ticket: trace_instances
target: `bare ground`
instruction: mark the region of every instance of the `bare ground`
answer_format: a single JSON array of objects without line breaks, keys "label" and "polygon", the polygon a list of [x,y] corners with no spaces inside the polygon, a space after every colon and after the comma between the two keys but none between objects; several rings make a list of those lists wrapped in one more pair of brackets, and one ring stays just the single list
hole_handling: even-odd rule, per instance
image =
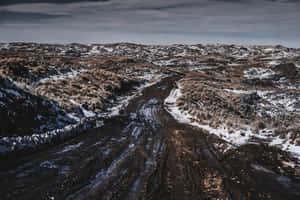
[{"label": "bare ground", "polygon": [[143,95],[132,100],[122,114],[107,121],[103,127],[91,130],[86,134],[73,139],[56,147],[27,156],[1,161],[1,195],[3,199],[160,199],[299,199],[300,182],[293,168],[285,168],[281,165],[284,158],[288,163],[289,155],[275,148],[251,144],[222,153],[222,148],[215,148],[228,145],[223,141],[200,129],[179,123],[173,119],[163,106],[163,101],[168,96],[175,80],[179,78],[166,78],[161,82],[143,91]]}]

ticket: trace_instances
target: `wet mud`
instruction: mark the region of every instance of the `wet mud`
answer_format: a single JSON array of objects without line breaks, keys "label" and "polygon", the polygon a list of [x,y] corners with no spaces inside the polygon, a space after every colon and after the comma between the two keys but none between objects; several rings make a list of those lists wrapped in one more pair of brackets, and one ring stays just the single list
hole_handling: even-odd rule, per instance
[{"label": "wet mud", "polygon": [[167,111],[164,105],[164,101],[180,77],[174,76],[165,79],[149,88],[144,89],[141,95],[132,100],[120,115],[104,121],[104,126],[89,131],[64,143],[30,155],[1,160],[0,183],[0,193],[1,199],[65,199],[69,200],[90,199],[122,199],[126,200],[143,199],[236,199],[300,199],[300,179],[295,174],[295,168],[287,168],[290,170],[280,170],[281,164],[279,157],[286,154],[277,149],[257,144],[250,144],[224,152],[215,145],[224,146],[226,142],[198,128],[177,122]]}]

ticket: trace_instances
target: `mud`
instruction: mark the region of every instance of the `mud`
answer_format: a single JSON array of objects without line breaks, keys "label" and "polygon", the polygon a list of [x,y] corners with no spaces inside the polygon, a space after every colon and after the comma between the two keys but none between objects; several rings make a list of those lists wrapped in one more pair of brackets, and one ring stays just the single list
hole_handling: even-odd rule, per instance
[{"label": "mud", "polygon": [[173,76],[145,89],[141,95],[132,100],[119,116],[104,120],[104,126],[89,131],[64,143],[30,155],[17,157],[1,160],[0,185],[0,193],[1,199],[138,199],[247,199],[300,199],[300,182],[298,168],[288,164],[291,158],[288,154],[274,147],[269,147],[262,144],[250,144],[224,151],[229,144],[199,128],[177,122],[166,110],[164,106],[164,100],[170,93],[179,77]]}]

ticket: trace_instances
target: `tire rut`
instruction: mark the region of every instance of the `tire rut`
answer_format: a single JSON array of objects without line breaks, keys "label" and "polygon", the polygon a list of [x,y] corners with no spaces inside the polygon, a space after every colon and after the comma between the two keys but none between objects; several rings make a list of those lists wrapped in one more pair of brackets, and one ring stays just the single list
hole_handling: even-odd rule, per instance
[{"label": "tire rut", "polygon": [[[91,130],[89,132],[51,149],[28,156],[17,162],[22,164],[8,171],[1,171],[1,175],[6,174],[4,179],[0,180],[0,192],[2,199],[65,199],[69,200],[76,199],[101,199],[105,200],[122,199],[129,200],[138,199],[142,200],[175,199],[182,200],[189,199],[279,199],[288,191],[273,191],[256,183],[257,177],[250,175],[254,173],[243,161],[243,157],[237,157],[233,162],[229,161],[232,157],[227,158],[220,152],[212,147],[212,143],[219,141],[201,129],[177,122],[164,108],[164,100],[169,94],[174,84],[180,77],[175,76],[164,79],[159,83],[143,90],[142,95],[132,100],[120,115],[106,120],[103,127]],[[286,199],[293,199],[293,194]],[[25,173],[22,177],[17,175],[21,173]],[[8,161],[7,165],[14,165]],[[281,196],[277,197],[280,192]]]}]

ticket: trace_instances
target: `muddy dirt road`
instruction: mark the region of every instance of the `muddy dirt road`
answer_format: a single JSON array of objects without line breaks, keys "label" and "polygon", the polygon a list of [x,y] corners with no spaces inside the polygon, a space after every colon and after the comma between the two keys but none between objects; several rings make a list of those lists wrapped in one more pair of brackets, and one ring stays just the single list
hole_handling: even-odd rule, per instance
[{"label": "muddy dirt road", "polygon": [[[217,150],[212,147],[211,143],[219,140],[196,128],[188,125],[178,123],[164,108],[164,99],[168,96],[176,81],[180,77],[168,77],[157,84],[145,89],[140,96],[132,100],[121,115],[105,121],[105,125],[97,129],[91,130],[67,142],[29,156],[23,156],[13,160],[1,160],[1,166],[0,195],[2,199],[124,199],[181,199],[296,199],[300,199],[300,191],[299,180],[294,180],[262,167],[254,161],[257,156],[252,155],[250,149],[256,149],[255,153],[259,155],[267,149],[255,145],[251,145],[241,148],[239,154],[230,154],[224,158]],[[254,159],[245,159],[245,155],[249,157]]]}]

